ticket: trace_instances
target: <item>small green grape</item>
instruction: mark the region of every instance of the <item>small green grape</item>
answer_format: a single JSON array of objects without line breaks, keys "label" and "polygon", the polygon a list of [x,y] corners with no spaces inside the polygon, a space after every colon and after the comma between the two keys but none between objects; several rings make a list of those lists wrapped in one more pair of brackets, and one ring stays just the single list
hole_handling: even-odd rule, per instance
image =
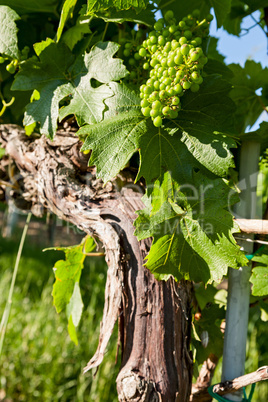
[{"label": "small green grape", "polygon": [[143,69],[146,70],[150,69],[149,68],[149,63],[147,62],[146,61],[143,65]]},{"label": "small green grape", "polygon": [[1,55],[0,58],[0,64],[4,63],[5,61],[5,57],[4,59]]},{"label": "small green grape", "polygon": [[145,48],[143,47],[141,47],[139,51],[139,55],[142,57],[146,57],[147,53]]},{"label": "small green grape", "polygon": [[181,85],[179,84],[178,84],[174,86],[174,91],[177,95],[178,94],[182,93],[183,89]]},{"label": "small green grape", "polygon": [[16,70],[16,68],[13,62],[9,63],[6,67],[6,69],[10,74],[14,74]]},{"label": "small green grape", "polygon": [[190,40],[192,37],[192,32],[190,30],[186,30],[185,32],[184,30],[184,36],[188,39],[186,40]]},{"label": "small green grape", "polygon": [[199,75],[197,72],[193,72],[191,75],[192,80],[194,81],[198,81],[200,76]]},{"label": "small green grape", "polygon": [[183,55],[179,53],[179,54],[176,55],[174,59],[175,64],[178,65],[183,63]]},{"label": "small green grape", "polygon": [[141,57],[139,53],[137,52],[135,53],[134,54],[134,59],[138,61],[139,59],[140,61]]},{"label": "small green grape", "polygon": [[172,99],[172,105],[178,105],[180,102],[180,98],[176,96],[175,95]]},{"label": "small green grape", "polygon": [[166,42],[166,41],[163,35],[160,35],[158,38],[158,43],[160,46],[164,46]]},{"label": "small green grape", "polygon": [[159,114],[159,110],[157,109],[151,109],[150,111],[150,115],[152,118],[156,118]]},{"label": "small green grape", "polygon": [[167,10],[164,16],[165,20],[167,21],[171,20],[174,16],[174,12],[172,10],[168,10],[168,12]]},{"label": "small green grape", "polygon": [[206,18],[207,21],[211,22],[214,18],[212,14],[208,14]]},{"label": "small green grape", "polygon": [[169,36],[169,30],[168,29],[164,29],[162,33],[163,37],[165,37]]},{"label": "small green grape", "polygon": [[161,90],[159,93],[159,99],[164,100],[167,96],[167,94],[165,90]]},{"label": "small green grape", "polygon": [[143,115],[146,117],[149,117],[150,116],[150,112],[151,110],[149,106],[145,108],[141,108],[143,109],[141,110]]},{"label": "small green grape", "polygon": [[170,111],[171,111],[169,107],[167,106],[165,106],[164,108],[163,106],[162,113],[164,116],[169,116],[170,115]]},{"label": "small green grape", "polygon": [[189,51],[189,46],[187,44],[183,44],[181,47],[181,54],[185,56],[188,55]]},{"label": "small green grape", "polygon": [[184,36],[180,38],[179,41],[180,45],[183,45],[187,43],[187,38]]},{"label": "small green grape", "polygon": [[152,109],[157,109],[157,110],[161,108],[162,105],[160,101],[159,100],[155,100],[152,104]]},{"label": "small green grape", "polygon": [[158,21],[154,24],[154,29],[157,31],[162,31],[160,30],[164,27],[163,26],[162,22]]},{"label": "small green grape", "polygon": [[196,9],[192,11],[192,15],[194,18],[198,18],[200,14],[200,10],[198,9]]},{"label": "small green grape", "polygon": [[175,26],[174,24],[169,27],[169,32],[172,34],[174,34],[177,30],[176,24]]},{"label": "small green grape", "polygon": [[192,61],[197,61],[198,60],[200,56],[198,52],[196,51],[190,53],[190,57]]},{"label": "small green grape", "polygon": [[131,66],[134,66],[136,64],[136,60],[134,58],[130,58],[129,61],[128,61]]},{"label": "small green grape", "polygon": [[188,81],[185,81],[183,84],[183,89],[188,90],[186,89],[190,89],[191,85],[192,84]]},{"label": "small green grape", "polygon": [[144,108],[148,106],[149,106],[149,101],[146,99],[142,99],[141,104],[142,108]]},{"label": "small green grape", "polygon": [[154,118],[153,123],[155,127],[161,127],[162,125],[162,118],[159,116],[158,116]]},{"label": "small green grape", "polygon": [[123,54],[125,57],[129,57],[130,55],[130,50],[126,48],[123,52]]}]

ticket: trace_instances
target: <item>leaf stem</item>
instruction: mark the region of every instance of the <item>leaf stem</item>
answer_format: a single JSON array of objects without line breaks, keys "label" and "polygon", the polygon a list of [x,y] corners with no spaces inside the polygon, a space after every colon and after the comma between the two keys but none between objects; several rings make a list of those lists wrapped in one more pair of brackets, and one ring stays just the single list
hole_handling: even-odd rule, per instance
[{"label": "leaf stem", "polygon": [[102,37],[102,42],[104,42],[104,39],[108,28],[109,22],[106,22],[106,23]]}]

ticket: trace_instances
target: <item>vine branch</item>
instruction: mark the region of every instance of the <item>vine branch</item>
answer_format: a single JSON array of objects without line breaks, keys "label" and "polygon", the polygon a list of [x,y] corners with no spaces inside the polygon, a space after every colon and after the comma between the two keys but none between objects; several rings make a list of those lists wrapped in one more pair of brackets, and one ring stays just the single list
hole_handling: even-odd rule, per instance
[{"label": "vine branch", "polygon": [[[268,366],[263,366],[253,372],[236,378],[232,380],[219,383],[213,386],[213,392],[218,394],[222,396],[226,394],[233,393],[244,387],[261,381],[268,380]],[[200,389],[192,393],[190,401],[193,402],[207,402],[211,401],[211,397],[208,392],[207,388],[201,390]]]}]

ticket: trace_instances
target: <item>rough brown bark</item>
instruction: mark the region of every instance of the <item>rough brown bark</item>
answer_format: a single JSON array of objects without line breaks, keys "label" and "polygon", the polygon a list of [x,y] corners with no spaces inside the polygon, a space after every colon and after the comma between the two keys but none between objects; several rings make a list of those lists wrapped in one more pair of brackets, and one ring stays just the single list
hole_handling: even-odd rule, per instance
[{"label": "rough brown bark", "polygon": [[[122,364],[117,380],[119,401],[141,401],[188,402],[191,390],[192,362],[189,349],[191,322],[190,318],[191,284],[186,282],[176,283],[171,278],[166,282],[157,282],[154,277],[143,265],[145,256],[150,246],[150,239],[139,243],[134,235],[133,222],[136,216],[134,211],[143,207],[141,199],[142,189],[134,185],[131,172],[125,171],[114,180],[103,187],[103,183],[96,176],[95,167],[87,168],[87,157],[79,152],[80,145],[78,139],[70,132],[59,132],[53,142],[43,137],[34,139],[27,139],[22,130],[15,126],[0,126],[0,145],[5,147],[10,160],[4,159],[0,160],[0,192],[2,199],[10,188],[9,196],[14,197],[19,208],[30,208],[34,214],[41,215],[45,207],[61,218],[71,222],[84,231],[92,235],[103,243],[108,266],[103,319],[101,325],[98,349],[88,364],[85,370],[98,366],[101,362],[114,325],[119,315],[120,338],[122,351]],[[13,162],[21,174],[13,174],[11,180],[6,176]]]}]

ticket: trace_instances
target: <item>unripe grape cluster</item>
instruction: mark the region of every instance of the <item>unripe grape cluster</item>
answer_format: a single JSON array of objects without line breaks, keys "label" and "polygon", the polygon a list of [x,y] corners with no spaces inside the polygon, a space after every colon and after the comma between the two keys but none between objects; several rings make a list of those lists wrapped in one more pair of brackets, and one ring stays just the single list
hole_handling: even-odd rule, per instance
[{"label": "unripe grape cluster", "polygon": [[213,17],[212,15],[208,15],[206,19],[199,21],[199,10],[194,10],[191,15],[187,16],[177,23],[173,12],[170,10],[165,13],[165,17],[157,21],[154,25],[154,29],[143,42],[139,49],[138,54],[143,61],[143,69],[149,71],[149,77],[144,85],[140,85],[141,109],[144,116],[151,117],[155,126],[159,128],[162,124],[162,118],[176,119],[181,108],[181,96],[189,89],[193,92],[197,92],[203,81],[202,74],[202,69],[207,62],[207,58],[204,54],[201,46],[203,41],[207,36],[209,31],[209,24]]},{"label": "unripe grape cluster", "polygon": [[[6,69],[10,74],[14,74],[16,71],[19,64],[19,60],[18,59],[14,59],[6,65]],[[22,61],[27,59],[30,48],[27,46],[25,46],[20,53],[20,61]],[[1,56],[0,54],[0,64],[2,64],[7,61],[9,60],[9,58],[4,56]]]}]

